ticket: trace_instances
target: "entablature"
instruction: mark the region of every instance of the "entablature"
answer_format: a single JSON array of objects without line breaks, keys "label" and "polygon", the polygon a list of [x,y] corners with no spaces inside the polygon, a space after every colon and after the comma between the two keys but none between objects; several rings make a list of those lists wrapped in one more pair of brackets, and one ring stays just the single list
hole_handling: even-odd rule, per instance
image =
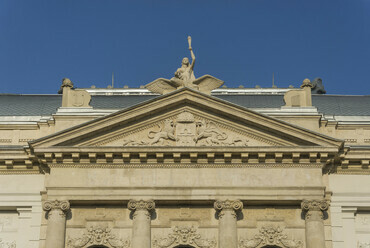
[{"label": "entablature", "polygon": [[250,147],[177,147],[90,147],[53,147],[51,148],[39,148],[34,151],[36,156],[45,164],[54,166],[61,165],[67,168],[69,164],[80,167],[95,167],[101,165],[106,165],[110,167],[131,167],[137,165],[141,166],[148,165],[156,165],[161,167],[186,165],[192,167],[217,167],[221,166],[244,167],[252,166],[271,167],[309,167],[322,168],[336,158],[339,150],[332,147]]},{"label": "entablature", "polygon": [[336,168],[336,173],[341,174],[359,174],[357,175],[366,174],[366,175],[370,174],[370,146],[351,146],[349,147],[345,147],[344,152],[341,156],[341,161],[340,165]]},{"label": "entablature", "polygon": [[29,153],[26,147],[18,146],[0,146],[0,175],[3,174],[41,174],[40,170],[39,163],[36,157]]}]

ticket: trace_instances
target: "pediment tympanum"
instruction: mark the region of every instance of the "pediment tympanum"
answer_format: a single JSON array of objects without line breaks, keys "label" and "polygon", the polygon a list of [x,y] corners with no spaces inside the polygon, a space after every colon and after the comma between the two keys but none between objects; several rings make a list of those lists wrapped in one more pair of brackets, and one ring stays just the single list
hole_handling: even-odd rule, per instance
[{"label": "pediment tympanum", "polygon": [[183,108],[167,117],[153,121],[145,125],[138,125],[118,135],[104,139],[90,145],[99,146],[121,146],[126,147],[135,146],[159,146],[163,147],[174,146],[200,146],[204,147],[209,146],[237,146],[244,147],[249,145],[260,146],[265,146],[278,145],[278,143],[266,137],[255,135],[251,131],[241,127],[236,127],[227,121],[222,120],[218,120],[212,116],[206,116],[208,115],[190,108]]},{"label": "pediment tympanum", "polygon": [[30,143],[31,147],[36,150],[40,148],[53,147],[119,147],[123,150],[127,147],[240,147],[329,147],[338,149],[342,145],[342,141],[331,138],[258,113],[214,97],[200,93],[188,88],[178,90],[132,107],[43,138]]}]

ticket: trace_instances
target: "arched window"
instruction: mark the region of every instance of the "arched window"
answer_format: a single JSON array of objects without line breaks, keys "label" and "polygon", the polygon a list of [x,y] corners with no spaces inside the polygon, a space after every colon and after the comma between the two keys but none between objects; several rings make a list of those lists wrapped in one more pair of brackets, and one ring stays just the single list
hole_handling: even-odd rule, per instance
[{"label": "arched window", "polygon": [[94,245],[92,246],[87,247],[89,248],[109,248],[107,246],[101,245]]}]

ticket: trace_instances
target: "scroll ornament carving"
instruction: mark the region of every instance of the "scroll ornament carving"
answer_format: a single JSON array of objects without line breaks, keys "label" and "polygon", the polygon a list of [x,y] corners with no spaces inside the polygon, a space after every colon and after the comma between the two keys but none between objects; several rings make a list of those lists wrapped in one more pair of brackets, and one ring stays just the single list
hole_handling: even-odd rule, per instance
[{"label": "scroll ornament carving", "polygon": [[268,226],[266,227],[262,227],[259,232],[253,239],[243,240],[243,239],[239,241],[239,248],[256,248],[273,245],[280,246],[284,248],[300,248],[303,246],[303,242],[299,240],[296,240],[288,239],[287,235],[283,234],[283,230],[279,227]]},{"label": "scroll ornament carving", "polygon": [[110,248],[129,248],[131,243],[127,240],[124,241],[124,240],[116,238],[115,235],[112,234],[110,229],[103,227],[98,226],[94,226],[87,229],[87,232],[80,238],[73,238],[75,239],[68,238],[67,243],[67,247],[70,248],[82,248],[93,245],[102,245],[106,246]]},{"label": "scroll ornament carving", "polygon": [[0,248],[16,248],[16,242],[14,241],[11,242],[7,242],[3,241],[0,237]]},{"label": "scroll ornament carving", "polygon": [[301,207],[303,211],[306,211],[306,215],[305,216],[306,220],[310,220],[311,217],[312,219],[312,212],[314,211],[318,212],[320,218],[323,219],[324,217],[323,212],[321,211],[325,211],[328,209],[329,205],[328,201],[324,200],[305,200],[301,202]]},{"label": "scroll ornament carving", "polygon": [[219,200],[214,203],[214,208],[219,211],[226,209],[235,210],[233,211],[241,210],[243,207],[243,203],[239,200],[229,200],[221,201]]},{"label": "scroll ornament carving", "polygon": [[185,111],[177,115],[176,119],[167,119],[160,123],[157,130],[150,130],[147,135],[149,139],[148,141],[135,138],[125,139],[122,146],[166,146],[170,145],[185,146],[247,146],[248,140],[240,137],[240,135],[231,135],[221,130],[215,122],[201,119],[197,119],[189,112]]},{"label": "scroll ornament carving", "polygon": [[46,211],[50,211],[49,214],[49,218],[50,216],[52,211],[50,210],[61,210],[59,214],[62,216],[65,216],[65,212],[69,210],[70,209],[70,205],[68,201],[63,201],[56,200],[52,201],[48,201],[44,202],[43,207],[44,210]]},{"label": "scroll ornament carving", "polygon": [[142,210],[153,211],[155,208],[155,202],[152,200],[134,200],[130,200],[128,203],[128,209],[131,210],[135,211],[136,210]]},{"label": "scroll ornament carving", "polygon": [[198,230],[194,227],[179,227],[177,226],[173,228],[172,233],[169,234],[166,238],[154,239],[153,243],[153,247],[156,248],[163,248],[172,247],[180,245],[189,245],[193,246],[197,248],[216,248],[216,246],[217,242],[215,240],[211,239],[202,239],[200,234],[196,232]]}]

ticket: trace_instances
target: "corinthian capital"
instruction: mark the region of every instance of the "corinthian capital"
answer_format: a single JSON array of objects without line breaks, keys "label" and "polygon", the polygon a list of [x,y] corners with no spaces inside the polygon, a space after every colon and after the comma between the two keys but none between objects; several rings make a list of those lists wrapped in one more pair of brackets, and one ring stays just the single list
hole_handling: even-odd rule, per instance
[{"label": "corinthian capital", "polygon": [[43,203],[43,209],[46,211],[48,211],[56,209],[60,210],[64,212],[70,209],[70,203],[67,201],[63,201],[55,200],[53,201],[47,201]]},{"label": "corinthian capital", "polygon": [[217,211],[228,210],[235,210],[233,211],[241,210],[243,207],[243,203],[239,200],[229,200],[221,201],[219,200],[214,203],[214,207]]},{"label": "corinthian capital", "polygon": [[128,203],[128,209],[131,210],[135,211],[136,210],[144,210],[151,211],[155,209],[155,202],[152,200],[130,200]]},{"label": "corinthian capital", "polygon": [[307,211],[325,211],[328,209],[329,205],[328,201],[324,200],[303,200],[301,204],[301,206],[302,210]]}]

